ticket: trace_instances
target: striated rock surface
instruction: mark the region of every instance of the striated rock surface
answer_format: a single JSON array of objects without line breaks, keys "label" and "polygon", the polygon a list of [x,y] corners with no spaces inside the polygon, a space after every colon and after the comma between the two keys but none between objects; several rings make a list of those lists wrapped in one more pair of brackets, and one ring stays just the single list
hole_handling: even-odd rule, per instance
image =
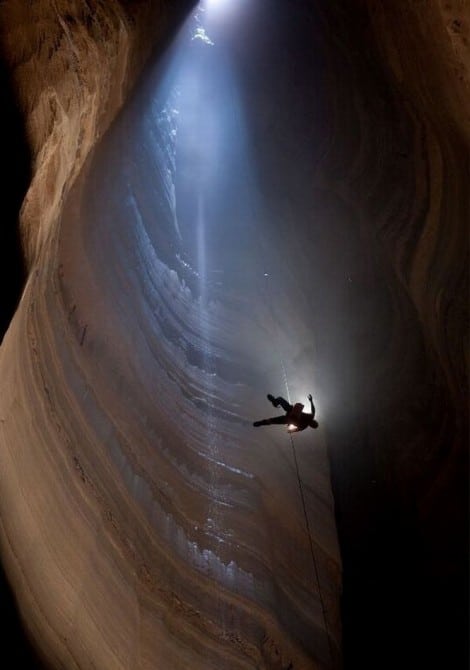
[{"label": "striated rock surface", "polygon": [[185,3],[135,1],[83,2],[68,0],[57,0],[49,3],[8,0],[0,7],[0,21],[2,56],[12,74],[12,81],[25,122],[32,158],[32,182],[22,207],[21,222],[23,245],[29,264],[34,260],[44,240],[57,220],[66,194],[80,170],[87,155],[122,104],[153,47],[168,37],[178,7],[183,8]]},{"label": "striated rock surface", "polygon": [[[307,669],[348,668],[446,667],[452,648],[456,667],[466,667],[467,567],[468,334],[469,10],[459,2],[242,2],[225,20],[192,10],[191,3],[117,2],[22,3],[8,0],[1,5],[2,45],[23,113],[32,156],[32,181],[21,210],[21,229],[29,272],[23,297],[0,349],[0,506],[2,559],[29,633],[49,668],[226,668]],[[266,392],[315,397],[321,430],[295,436],[292,444],[279,426],[253,430],[251,420],[275,413],[264,398]],[[157,55],[134,85],[153,44]],[[178,20],[183,27],[177,39],[167,47]],[[340,625],[341,561],[345,580]]]}]

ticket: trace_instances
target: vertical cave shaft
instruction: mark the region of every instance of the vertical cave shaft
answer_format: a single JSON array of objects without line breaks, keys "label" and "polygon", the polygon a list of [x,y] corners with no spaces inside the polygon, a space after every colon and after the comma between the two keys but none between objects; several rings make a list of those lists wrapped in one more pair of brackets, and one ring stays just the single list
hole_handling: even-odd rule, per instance
[{"label": "vertical cave shaft", "polygon": [[[406,660],[410,667],[446,667],[450,648],[461,662],[467,655],[468,598],[461,587],[468,582],[468,387],[465,343],[468,332],[468,29],[470,17],[460,2],[397,3],[258,0],[251,2],[166,3],[162,0],[34,3],[6,0],[0,8],[2,53],[15,85],[31,151],[32,179],[21,210],[21,230],[29,271],[22,299],[0,348],[0,532],[2,560],[28,632],[49,668],[282,670],[349,668],[394,670]],[[253,429],[252,421],[277,414],[265,397],[268,392],[304,402],[313,393],[320,428],[289,437],[280,425]],[[153,43],[157,51],[132,88]]]}]

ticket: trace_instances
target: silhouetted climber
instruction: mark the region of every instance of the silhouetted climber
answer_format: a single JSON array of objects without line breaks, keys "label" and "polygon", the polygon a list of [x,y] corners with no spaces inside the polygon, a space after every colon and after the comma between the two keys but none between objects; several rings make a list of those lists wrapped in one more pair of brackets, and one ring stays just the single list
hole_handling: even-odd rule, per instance
[{"label": "silhouetted climber", "polygon": [[314,407],[311,394],[307,395],[311,406],[311,413],[306,413],[302,412],[304,405],[301,403],[291,404],[281,397],[274,398],[270,393],[266,396],[275,408],[281,406],[287,414],[253,422],[253,426],[257,427],[265,425],[277,424],[288,425],[288,432],[296,432],[301,431],[308,427],[314,428],[318,428],[318,422],[314,419],[315,413],[315,407]]}]

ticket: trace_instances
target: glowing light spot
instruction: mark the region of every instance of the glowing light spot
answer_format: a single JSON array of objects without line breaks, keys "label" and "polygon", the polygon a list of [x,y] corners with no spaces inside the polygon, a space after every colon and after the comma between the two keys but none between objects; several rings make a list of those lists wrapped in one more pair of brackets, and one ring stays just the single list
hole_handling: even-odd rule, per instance
[{"label": "glowing light spot", "polygon": [[240,4],[242,4],[242,0],[237,0],[236,2],[233,0],[203,0],[199,6],[200,10],[205,13],[208,20],[215,19],[220,19],[224,20],[233,15],[235,10],[240,9]]},{"label": "glowing light spot", "polygon": [[207,8],[208,9],[217,7],[221,7],[228,4],[228,0],[206,0],[205,4]]}]

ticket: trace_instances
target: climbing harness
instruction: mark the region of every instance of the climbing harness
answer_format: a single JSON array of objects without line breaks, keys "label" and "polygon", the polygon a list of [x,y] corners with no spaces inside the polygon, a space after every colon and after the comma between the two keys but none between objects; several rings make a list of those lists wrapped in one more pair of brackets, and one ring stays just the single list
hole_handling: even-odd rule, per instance
[{"label": "climbing harness", "polygon": [[296,403],[290,411],[287,416],[288,420],[287,431],[289,433],[297,432],[298,427],[296,422],[300,419],[300,416],[304,407],[303,403]]}]

